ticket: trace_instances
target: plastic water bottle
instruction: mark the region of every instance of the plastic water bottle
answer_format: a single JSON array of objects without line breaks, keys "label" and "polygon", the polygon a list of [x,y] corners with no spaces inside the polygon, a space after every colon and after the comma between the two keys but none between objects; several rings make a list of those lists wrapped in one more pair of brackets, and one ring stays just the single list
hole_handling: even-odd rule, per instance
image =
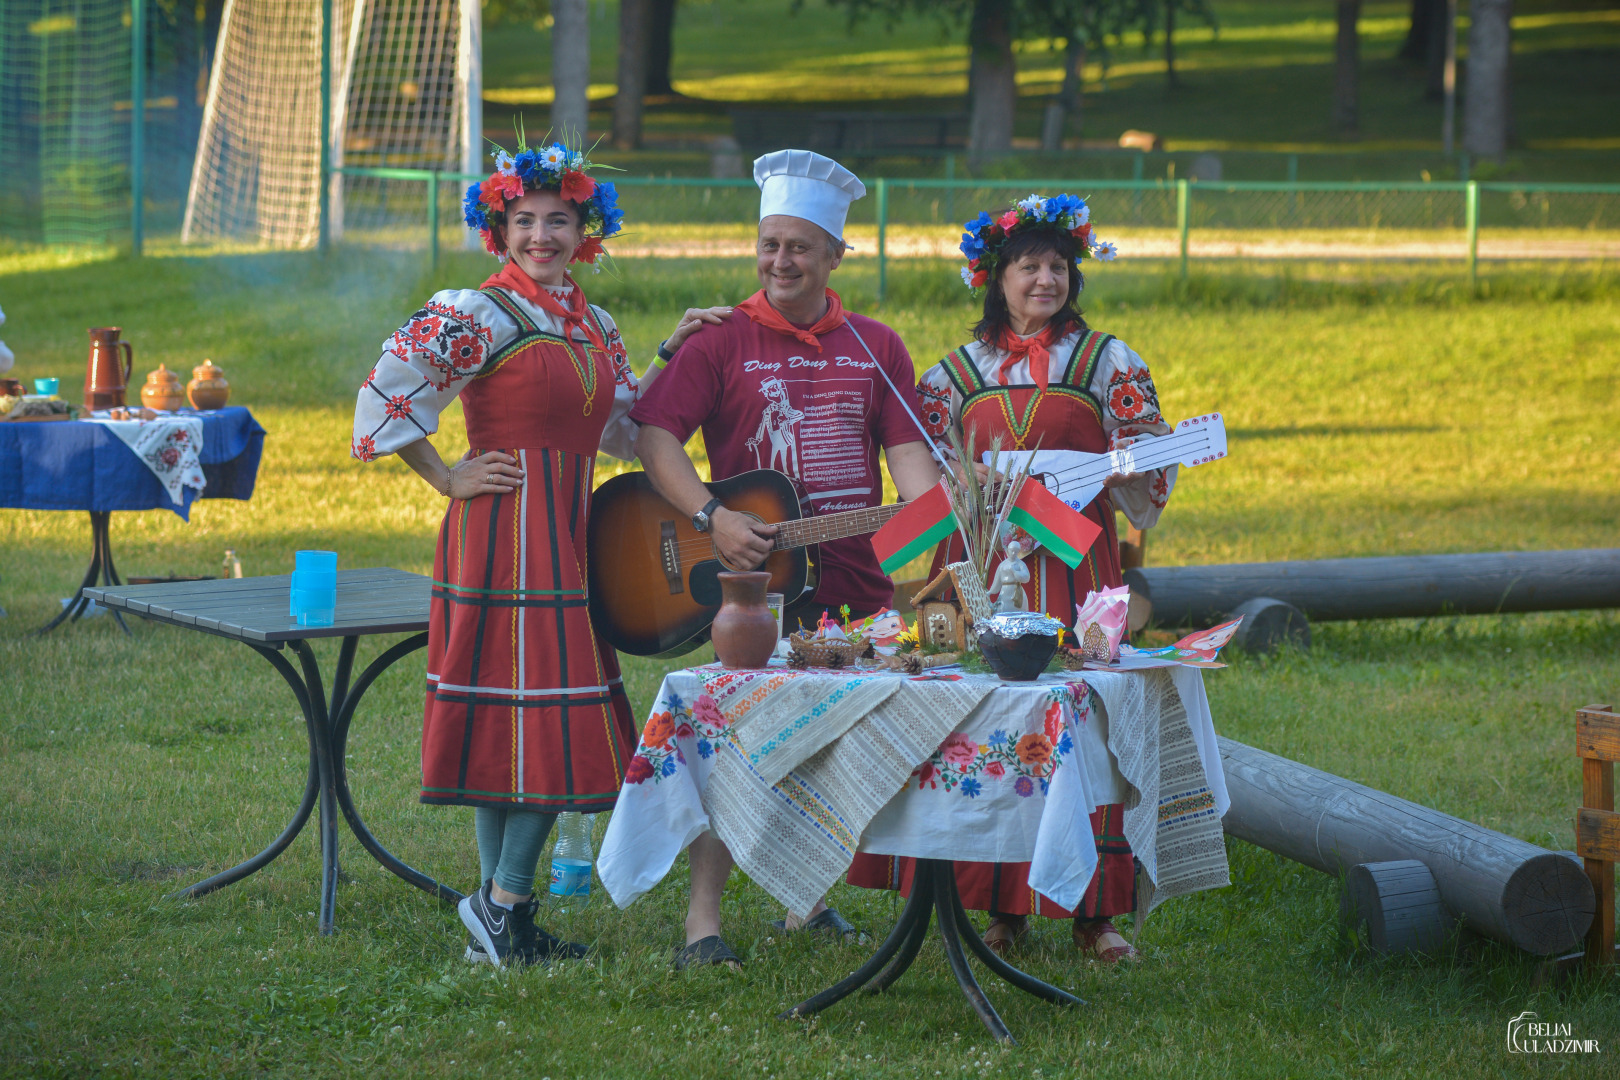
[{"label": "plastic water bottle", "polygon": [[549,892],[556,896],[589,898],[590,893],[593,861],[591,816],[578,813],[563,813],[558,816],[556,827],[557,835],[551,866]]}]

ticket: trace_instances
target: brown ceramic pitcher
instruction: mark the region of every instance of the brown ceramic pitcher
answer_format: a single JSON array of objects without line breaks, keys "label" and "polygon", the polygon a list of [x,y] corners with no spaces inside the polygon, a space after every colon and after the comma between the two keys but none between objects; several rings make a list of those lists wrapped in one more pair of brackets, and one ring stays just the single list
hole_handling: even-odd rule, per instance
[{"label": "brown ceramic pitcher", "polygon": [[[86,408],[96,410],[120,407],[126,405],[126,392],[132,371],[132,348],[129,343],[120,340],[121,327],[90,328],[90,346],[84,387]],[[120,349],[123,355],[120,363]]]},{"label": "brown ceramic pitcher", "polygon": [[761,571],[749,572],[722,572],[717,575],[721,587],[722,603],[710,631],[716,657],[724,667],[732,669],[756,669],[765,667],[776,646],[776,619],[766,603],[766,591],[771,574]]}]

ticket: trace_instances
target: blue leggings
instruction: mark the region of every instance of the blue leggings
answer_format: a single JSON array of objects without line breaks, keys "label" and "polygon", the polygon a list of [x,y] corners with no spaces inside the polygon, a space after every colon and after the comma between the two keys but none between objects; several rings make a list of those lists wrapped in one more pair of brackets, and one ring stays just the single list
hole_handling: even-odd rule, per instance
[{"label": "blue leggings", "polygon": [[524,809],[476,807],[475,824],[482,879],[493,880],[501,889],[526,897],[533,892],[538,860],[556,818],[555,814]]}]

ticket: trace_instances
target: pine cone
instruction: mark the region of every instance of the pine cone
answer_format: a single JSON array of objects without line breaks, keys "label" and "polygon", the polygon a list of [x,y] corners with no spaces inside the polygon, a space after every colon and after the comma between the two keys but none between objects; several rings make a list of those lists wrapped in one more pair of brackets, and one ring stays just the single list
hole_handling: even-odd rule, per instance
[{"label": "pine cone", "polygon": [[829,650],[824,667],[835,670],[844,667],[846,663],[846,658],[843,652],[838,650]]},{"label": "pine cone", "polygon": [[810,666],[807,657],[797,649],[791,649],[786,661],[788,666],[796,670],[805,670]]}]

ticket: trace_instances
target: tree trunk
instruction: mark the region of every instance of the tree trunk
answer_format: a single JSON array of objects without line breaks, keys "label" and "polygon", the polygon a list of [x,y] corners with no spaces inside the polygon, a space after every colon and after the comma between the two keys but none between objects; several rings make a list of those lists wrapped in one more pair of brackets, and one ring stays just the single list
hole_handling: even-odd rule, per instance
[{"label": "tree trunk", "polygon": [[648,0],[648,21],[645,35],[647,55],[644,94],[650,96],[666,96],[675,93],[671,81],[671,66],[675,17],[677,0]]},{"label": "tree trunk", "polygon": [[1337,9],[1336,67],[1333,112],[1334,127],[1342,133],[1350,134],[1358,131],[1359,121],[1358,88],[1359,43],[1357,26],[1362,0],[1338,0]]},{"label": "tree trunk", "polygon": [[588,127],[589,47],[589,0],[550,0],[554,23],[552,29],[552,62],[555,97],[551,112],[552,140],[573,144],[584,142]]},{"label": "tree trunk", "polygon": [[1084,36],[1079,31],[1072,31],[1066,40],[1064,73],[1059,92],[1048,105],[1043,121],[1042,149],[1054,151],[1061,149],[1063,136],[1071,118],[1076,135],[1083,131],[1082,99],[1083,72],[1086,56],[1086,44]]},{"label": "tree trunk", "polygon": [[1164,54],[1166,63],[1167,86],[1173,89],[1179,85],[1179,80],[1174,65],[1174,52],[1173,39],[1175,19],[1175,13],[1177,0],[1165,0]]},{"label": "tree trunk", "polygon": [[619,34],[618,79],[613,116],[613,143],[616,148],[627,150],[637,149],[641,143],[643,99],[645,90],[647,59],[647,32],[650,0],[621,0]]},{"label": "tree trunk", "polygon": [[1432,0],[1426,16],[1432,23],[1426,43],[1426,52],[1423,58],[1426,65],[1425,97],[1430,100],[1443,100],[1445,96],[1445,78],[1448,44],[1451,28],[1449,22],[1450,3],[1446,0]]},{"label": "tree trunk", "polygon": [[1408,31],[1401,47],[1396,54],[1396,58],[1416,62],[1427,62],[1430,54],[1430,48],[1440,24],[1436,18],[1436,11],[1443,11],[1445,0],[1412,0]]},{"label": "tree trunk", "polygon": [[1498,162],[1506,158],[1509,96],[1508,89],[1511,48],[1510,21],[1513,7],[1512,0],[1473,0],[1468,38],[1468,59],[1464,100],[1464,148],[1476,157]]},{"label": "tree trunk", "polygon": [[1012,130],[1016,106],[1016,70],[1012,47],[1011,29],[1005,3],[995,0],[975,0],[969,31],[971,55],[970,62],[970,153],[976,156],[1005,151],[1011,148]]}]

